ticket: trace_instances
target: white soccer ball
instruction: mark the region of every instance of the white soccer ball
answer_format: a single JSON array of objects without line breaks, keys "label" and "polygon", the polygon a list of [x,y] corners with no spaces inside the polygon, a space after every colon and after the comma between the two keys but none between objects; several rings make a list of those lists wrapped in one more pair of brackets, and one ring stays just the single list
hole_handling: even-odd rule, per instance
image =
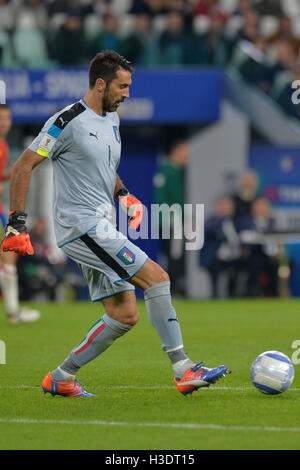
[{"label": "white soccer ball", "polygon": [[268,394],[279,394],[287,390],[293,381],[294,377],[294,368],[290,359],[284,354],[278,351],[266,351],[259,355],[252,364],[250,372],[253,385],[262,392]]}]

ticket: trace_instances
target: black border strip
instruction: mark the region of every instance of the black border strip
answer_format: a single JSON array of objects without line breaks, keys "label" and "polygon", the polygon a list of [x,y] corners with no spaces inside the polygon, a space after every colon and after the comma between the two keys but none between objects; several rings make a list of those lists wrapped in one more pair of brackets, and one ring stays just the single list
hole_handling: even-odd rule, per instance
[{"label": "black border strip", "polygon": [[85,106],[81,103],[77,102],[69,109],[60,114],[57,118],[54,123],[54,125],[62,130],[63,130],[70,121],[80,114],[86,110]]}]

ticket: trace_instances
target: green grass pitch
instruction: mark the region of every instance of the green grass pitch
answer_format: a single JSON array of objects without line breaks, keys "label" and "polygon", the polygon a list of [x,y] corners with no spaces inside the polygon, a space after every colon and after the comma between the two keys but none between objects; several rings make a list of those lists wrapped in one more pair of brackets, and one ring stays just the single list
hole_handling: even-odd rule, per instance
[{"label": "green grass pitch", "polygon": [[148,319],[143,302],[139,302],[140,321],[133,330],[119,340],[100,357],[82,369],[78,377],[88,391],[98,394],[95,398],[62,398],[43,393],[40,387],[41,381],[47,372],[55,368],[81,340],[89,328],[104,312],[102,305],[89,303],[41,304],[42,318],[35,324],[8,326],[2,314],[0,321],[0,340],[5,340],[7,363],[0,366],[0,449],[66,449],[145,450],[256,449],[300,449],[300,365],[295,365],[295,379],[289,390],[278,396],[264,395],[252,386],[249,375],[250,365],[257,355],[266,350],[279,350],[291,357],[293,340],[300,340],[300,303],[296,300],[179,301],[174,302],[181,325],[186,351],[193,361],[204,361],[210,368],[224,363],[234,371],[215,385],[186,397],[179,394],[173,383],[172,369],[167,356],[162,350],[159,339]]}]

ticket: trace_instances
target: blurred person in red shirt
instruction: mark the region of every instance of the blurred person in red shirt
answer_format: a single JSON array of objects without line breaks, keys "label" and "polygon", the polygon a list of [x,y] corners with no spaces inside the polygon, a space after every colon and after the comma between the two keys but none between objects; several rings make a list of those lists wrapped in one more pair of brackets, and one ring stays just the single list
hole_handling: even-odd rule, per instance
[{"label": "blurred person in red shirt", "polygon": [[[11,324],[26,323],[35,321],[40,317],[40,313],[36,310],[20,308],[19,303],[18,278],[16,265],[17,261],[17,255],[13,252],[3,252],[2,247],[0,250],[0,277],[2,293],[7,321]],[[6,139],[6,137],[10,130],[12,123],[12,118],[10,108],[5,104],[0,104],[0,227],[1,239],[5,238],[4,237],[7,220],[1,198],[4,192],[4,181],[9,180],[11,174],[12,166],[6,171],[9,158],[9,148]]]},{"label": "blurred person in red shirt", "polygon": [[196,1],[194,6],[193,11],[194,16],[209,16],[213,15],[218,14],[222,16],[223,21],[227,21],[227,16],[224,12],[223,13],[219,4],[219,0],[199,0],[197,1]]}]

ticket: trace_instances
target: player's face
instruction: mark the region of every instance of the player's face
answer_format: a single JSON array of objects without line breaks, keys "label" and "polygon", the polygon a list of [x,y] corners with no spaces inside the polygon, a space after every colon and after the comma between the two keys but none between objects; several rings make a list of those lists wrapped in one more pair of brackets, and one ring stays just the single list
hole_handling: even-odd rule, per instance
[{"label": "player's face", "polygon": [[12,122],[11,117],[11,111],[8,109],[0,109],[0,136],[3,138],[7,135],[11,127]]},{"label": "player's face", "polygon": [[105,90],[103,97],[103,112],[112,112],[116,111],[122,101],[123,102],[126,98],[129,98],[129,88],[131,84],[131,73],[123,69],[119,69],[117,73],[117,77],[111,81],[109,85]]}]

